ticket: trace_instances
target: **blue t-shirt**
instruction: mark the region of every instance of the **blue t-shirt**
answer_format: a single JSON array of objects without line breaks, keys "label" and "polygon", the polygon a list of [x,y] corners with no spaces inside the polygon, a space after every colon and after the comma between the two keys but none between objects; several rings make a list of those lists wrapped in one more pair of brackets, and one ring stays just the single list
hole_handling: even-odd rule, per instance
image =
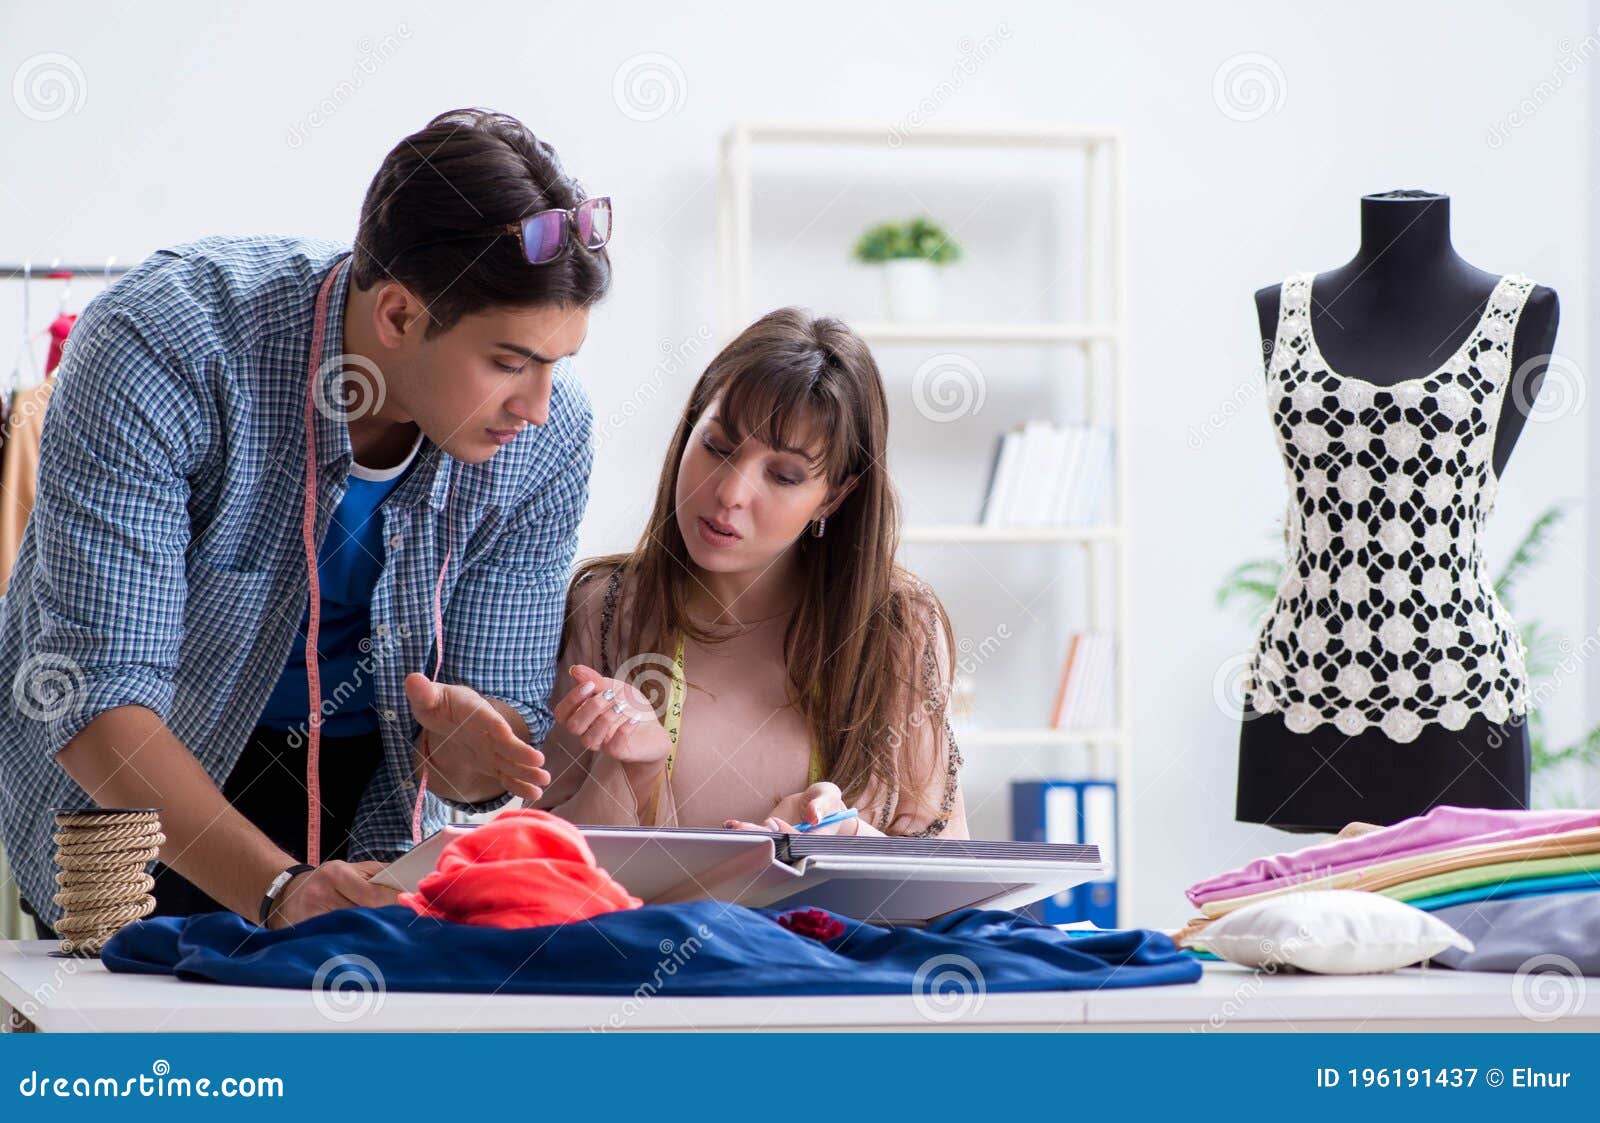
[{"label": "blue t-shirt", "polygon": [[[382,570],[385,550],[380,504],[398,485],[414,459],[422,441],[421,433],[404,462],[392,468],[374,469],[352,463],[346,493],[334,511],[317,557],[322,606],[318,641],[324,734],[335,737],[356,736],[377,732],[378,720],[374,705],[370,603]],[[258,724],[277,729],[307,729],[310,708],[305,649],[310,609],[302,616],[298,636]]]}]

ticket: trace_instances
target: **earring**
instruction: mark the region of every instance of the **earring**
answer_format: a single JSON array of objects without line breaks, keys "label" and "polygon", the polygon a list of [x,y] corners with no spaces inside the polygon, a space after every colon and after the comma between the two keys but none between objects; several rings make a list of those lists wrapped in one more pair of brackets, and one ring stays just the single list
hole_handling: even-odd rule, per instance
[{"label": "earring", "polygon": [[825,528],[826,515],[818,519],[814,525],[812,531],[813,537],[818,538],[823,537]]}]

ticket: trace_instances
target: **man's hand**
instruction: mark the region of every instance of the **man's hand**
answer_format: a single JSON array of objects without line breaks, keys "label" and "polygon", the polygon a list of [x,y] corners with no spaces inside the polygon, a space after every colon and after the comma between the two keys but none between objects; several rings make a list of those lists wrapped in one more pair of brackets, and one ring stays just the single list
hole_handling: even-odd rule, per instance
[{"label": "man's hand", "polygon": [[414,715],[429,736],[431,781],[435,791],[462,802],[478,802],[508,791],[530,803],[538,800],[550,782],[550,774],[543,768],[544,754],[537,748],[518,737],[507,718],[486,698],[468,686],[436,684],[418,672],[408,675],[403,684]]},{"label": "man's hand", "polygon": [[268,915],[268,928],[283,928],[321,914],[348,907],[382,907],[397,903],[398,891],[372,884],[370,878],[384,868],[384,863],[373,861],[358,862],[328,861],[311,871],[302,873],[290,880],[279,892]]}]

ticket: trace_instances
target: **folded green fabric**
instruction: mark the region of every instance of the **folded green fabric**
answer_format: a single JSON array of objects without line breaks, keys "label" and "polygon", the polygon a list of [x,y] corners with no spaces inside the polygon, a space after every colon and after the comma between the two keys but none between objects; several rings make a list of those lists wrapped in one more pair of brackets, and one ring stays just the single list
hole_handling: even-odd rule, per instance
[{"label": "folded green fabric", "polygon": [[1549,895],[1593,892],[1600,889],[1600,871],[1581,871],[1573,873],[1515,879],[1417,898],[1408,902],[1411,906],[1426,911],[1432,911],[1454,905],[1478,901],[1496,900]]},{"label": "folded green fabric", "polygon": [[1507,861],[1465,868],[1419,878],[1379,890],[1382,895],[1413,904],[1419,899],[1444,893],[1532,878],[1596,870],[1600,870],[1600,853],[1583,854]]}]

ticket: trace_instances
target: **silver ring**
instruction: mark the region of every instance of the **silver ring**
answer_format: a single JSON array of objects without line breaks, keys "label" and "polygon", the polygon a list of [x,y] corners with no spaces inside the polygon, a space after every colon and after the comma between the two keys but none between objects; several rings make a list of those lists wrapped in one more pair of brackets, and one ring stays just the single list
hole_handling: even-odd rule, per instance
[{"label": "silver ring", "polygon": [[623,713],[626,708],[624,702],[618,701],[613,704],[612,711],[613,713],[619,715]]},{"label": "silver ring", "polygon": [[614,688],[609,688],[603,692],[602,698],[608,701],[615,698],[616,692]]}]

